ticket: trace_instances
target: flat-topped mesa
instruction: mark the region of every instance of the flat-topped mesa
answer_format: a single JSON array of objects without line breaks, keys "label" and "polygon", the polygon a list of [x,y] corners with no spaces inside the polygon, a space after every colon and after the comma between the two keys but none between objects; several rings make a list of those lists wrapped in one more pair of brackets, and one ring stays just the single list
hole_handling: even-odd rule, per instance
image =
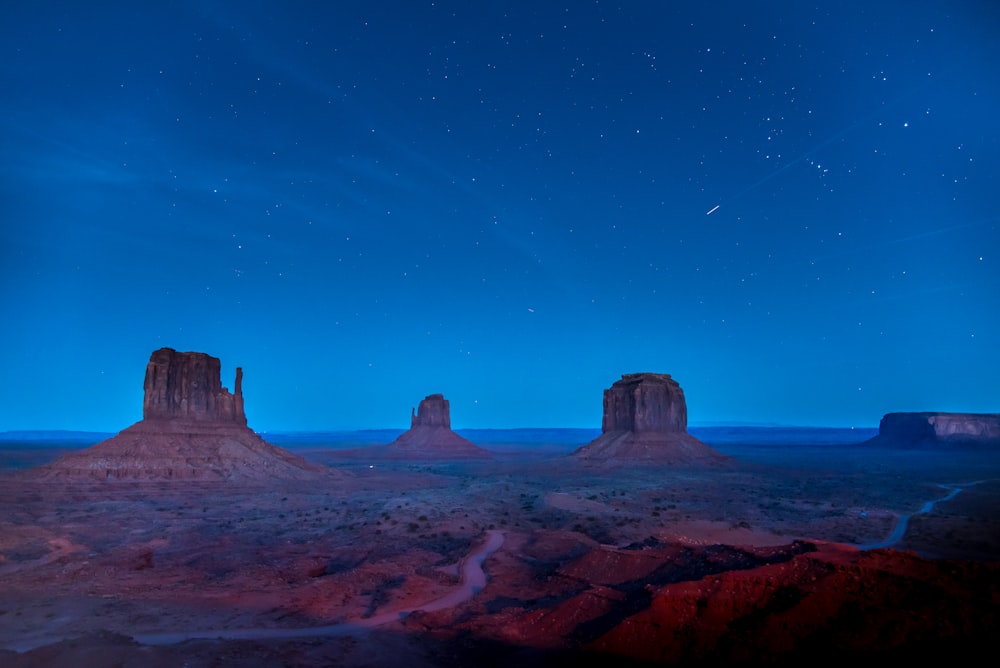
[{"label": "flat-topped mesa", "polygon": [[242,392],[242,368],[236,368],[235,394],[230,394],[229,390],[221,385],[221,361],[217,358],[200,352],[178,352],[170,348],[162,348],[153,352],[147,365],[144,383],[143,420],[187,420],[232,423],[245,426],[247,422]]},{"label": "flat-topped mesa", "polygon": [[450,404],[441,394],[431,394],[421,400],[417,408],[411,411],[411,428],[422,426],[451,428],[450,417]]},{"label": "flat-topped mesa", "polygon": [[878,435],[866,442],[875,445],[901,446],[956,445],[981,445],[1000,446],[1000,414],[947,413],[943,412],[897,412],[884,415],[880,422]]},{"label": "flat-topped mesa", "polygon": [[490,453],[455,433],[451,428],[449,403],[442,394],[430,394],[421,401],[416,410],[411,410],[411,428],[387,446],[385,454],[390,457],[434,459],[455,459],[490,458]]},{"label": "flat-topped mesa", "polygon": [[687,433],[687,411],[683,390],[669,374],[647,373],[625,374],[608,389],[604,391],[604,410],[602,422],[602,433],[618,431],[631,431],[637,434],[646,433]]},{"label": "flat-topped mesa", "polygon": [[698,463],[723,460],[722,455],[687,433],[687,413],[685,397],[680,385],[668,374],[650,373],[625,374],[604,392],[603,404],[602,435],[572,453],[581,459],[608,462],[623,462],[640,460],[665,464]]}]

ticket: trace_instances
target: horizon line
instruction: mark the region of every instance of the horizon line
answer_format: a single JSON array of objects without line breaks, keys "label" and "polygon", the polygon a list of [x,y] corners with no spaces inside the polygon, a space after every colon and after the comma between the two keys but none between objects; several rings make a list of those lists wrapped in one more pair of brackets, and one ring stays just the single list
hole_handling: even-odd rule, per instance
[{"label": "horizon line", "polygon": [[[878,424],[870,425],[816,424],[773,422],[727,421],[700,421],[688,423],[688,428],[731,428],[818,429],[878,429]],[[366,427],[285,428],[257,429],[247,426],[254,432],[260,434],[286,434],[349,433],[383,431],[406,431],[408,427],[394,426]],[[507,431],[530,430],[569,430],[602,431],[600,426],[556,426],[552,425],[540,426],[501,427],[483,426],[452,426],[452,431]],[[83,434],[117,434],[125,429],[82,429],[60,428],[15,428],[0,431],[0,436],[4,435],[24,433]]]}]

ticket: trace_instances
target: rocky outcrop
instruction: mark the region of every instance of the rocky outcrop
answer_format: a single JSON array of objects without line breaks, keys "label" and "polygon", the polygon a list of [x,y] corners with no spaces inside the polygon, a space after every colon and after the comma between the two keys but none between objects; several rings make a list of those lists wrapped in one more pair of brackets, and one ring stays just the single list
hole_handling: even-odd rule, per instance
[{"label": "rocky outcrop", "polygon": [[111,438],[31,471],[30,475],[43,478],[81,478],[144,480],[242,480],[307,479],[330,475],[330,469],[310,463],[300,457],[267,442],[247,427],[242,391],[242,369],[237,369],[233,395],[221,383],[219,359],[199,352],[178,352],[168,347],[153,352],[146,369],[144,384],[143,419]]},{"label": "rocky outcrop", "polygon": [[629,431],[636,433],[687,433],[687,410],[683,391],[679,385],[669,374],[636,373],[625,375],[604,392],[604,410],[602,422],[602,432]]},{"label": "rocky outcrop", "polygon": [[993,597],[1000,567],[993,563],[925,559],[913,553],[890,550],[860,551],[833,543],[800,541],[773,547],[659,544],[635,550],[601,545],[557,568],[558,578],[546,573],[545,599],[554,603],[519,607],[507,600],[501,605],[482,595],[482,610],[501,609],[452,621],[463,639],[484,637],[496,645],[547,648],[551,665],[578,665],[581,657],[595,658],[584,665],[662,666],[760,665],[777,666],[837,665],[837,661],[858,665],[891,658],[899,665],[918,665],[930,659],[948,665],[958,657],[973,659],[981,651],[992,651],[1000,624],[1000,610]]},{"label": "rocky outcrop", "polygon": [[431,394],[421,401],[415,411],[411,411],[411,428],[386,447],[386,455],[394,457],[436,459],[457,459],[486,458],[490,457],[488,452],[452,431],[450,417],[450,405],[442,394]]},{"label": "rocky outcrop", "polygon": [[945,413],[941,412],[898,412],[886,414],[880,421],[879,434],[867,442],[868,444],[897,447],[919,447],[941,445],[977,445],[1000,446],[1000,414]]},{"label": "rocky outcrop", "polygon": [[683,390],[669,374],[636,373],[625,375],[604,392],[602,428],[602,435],[576,451],[574,455],[582,459],[609,461],[647,460],[658,463],[677,464],[723,460],[722,455],[687,433],[687,410]]},{"label": "rocky outcrop", "polygon": [[242,394],[242,368],[237,368],[234,388],[235,394],[230,394],[229,390],[221,385],[221,364],[219,359],[200,352],[178,352],[169,348],[162,348],[153,352],[147,365],[144,386],[143,419],[178,419],[247,425]]},{"label": "rocky outcrop", "polygon": [[417,408],[411,411],[411,428],[422,426],[451,428],[450,415],[450,403],[440,394],[432,394],[421,400]]}]

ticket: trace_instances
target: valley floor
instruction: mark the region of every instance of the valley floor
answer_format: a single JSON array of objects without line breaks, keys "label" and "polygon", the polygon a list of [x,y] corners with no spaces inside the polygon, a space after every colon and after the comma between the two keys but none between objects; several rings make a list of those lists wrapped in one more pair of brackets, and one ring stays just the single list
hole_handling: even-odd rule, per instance
[{"label": "valley floor", "polygon": [[[701,468],[585,467],[566,457],[507,450],[489,462],[445,463],[369,462],[318,449],[307,456],[344,472],[339,481],[262,487],[220,483],[42,482],[9,471],[0,477],[0,665],[110,665],[135,660],[147,665],[275,665],[392,665],[404,654],[409,665],[460,665],[475,657],[486,665],[518,665],[612,655],[659,663],[701,658],[736,658],[743,627],[769,642],[755,656],[787,657],[828,642],[856,653],[920,650],[905,633],[924,634],[918,616],[952,604],[953,636],[968,646],[996,631],[1000,539],[1000,456],[981,453],[913,453],[801,445],[795,448],[730,443],[719,447],[730,459],[722,465]],[[835,605],[818,581],[838,592],[854,591],[840,580],[847,571],[863,586],[824,615],[827,624],[791,622],[790,611]],[[842,616],[864,602],[870,612],[885,607],[885,617],[867,620],[875,635],[845,644]],[[463,589],[467,561],[498,535],[502,540],[481,562],[486,581],[444,606],[428,606]],[[907,525],[892,550],[858,551],[889,539],[902,521]],[[151,642],[171,633],[191,638],[176,644]],[[894,589],[903,576],[917,583],[908,594]],[[899,618],[899,596],[916,617]],[[305,630],[338,627],[339,632],[305,634]],[[640,628],[648,642],[629,640]],[[702,601],[686,612],[680,601]]]}]

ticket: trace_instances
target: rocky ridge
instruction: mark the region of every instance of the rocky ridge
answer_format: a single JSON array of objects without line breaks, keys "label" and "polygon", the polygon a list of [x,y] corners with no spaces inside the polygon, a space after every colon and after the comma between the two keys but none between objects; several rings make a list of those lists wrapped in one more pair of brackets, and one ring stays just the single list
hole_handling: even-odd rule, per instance
[{"label": "rocky ridge", "polygon": [[971,445],[1000,446],[1000,414],[986,414],[931,412],[896,412],[884,415],[880,422],[878,435],[866,442],[873,445],[904,447]]},{"label": "rocky ridge", "polygon": [[[554,570],[526,557],[505,561],[509,581],[525,578],[534,583],[545,582],[544,593],[531,588],[529,600],[523,586],[497,585],[479,601],[484,615],[459,617],[453,613],[407,618],[407,628],[447,628],[466,639],[478,636],[519,650],[515,657],[523,662],[532,650],[560,665],[571,665],[570,658],[594,661],[593,665],[803,665],[819,656],[849,660],[868,657],[966,659],[990,645],[1000,623],[995,601],[997,564],[932,560],[893,550],[860,551],[850,547],[819,541],[796,541],[785,546],[763,547],[716,545],[694,546],[653,541],[623,548],[579,545],[575,555]],[[531,605],[541,597],[553,603],[545,606]],[[495,661],[500,665],[518,665],[516,661]],[[534,569],[545,569],[541,578]]]}]

